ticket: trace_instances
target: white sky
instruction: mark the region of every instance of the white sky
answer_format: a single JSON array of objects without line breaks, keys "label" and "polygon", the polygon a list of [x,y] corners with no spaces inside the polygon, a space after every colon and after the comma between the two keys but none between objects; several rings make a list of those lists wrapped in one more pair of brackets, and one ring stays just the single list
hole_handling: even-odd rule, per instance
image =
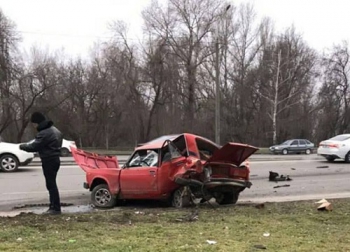
[{"label": "white sky", "polygon": [[[107,41],[111,34],[107,24],[114,20],[124,20],[130,27],[131,37],[135,39],[141,36],[142,21],[141,12],[152,0],[0,0],[0,7],[6,16],[14,21],[24,40],[19,46],[28,50],[33,44],[52,50],[63,49],[68,55],[75,56],[80,55],[84,57],[96,41]],[[350,21],[350,0],[230,0],[234,5],[243,2],[252,2],[259,17],[266,16],[271,17],[275,24],[277,32],[294,24],[297,32],[301,33],[310,46],[320,51],[344,40],[350,40],[350,31],[349,27]]]}]

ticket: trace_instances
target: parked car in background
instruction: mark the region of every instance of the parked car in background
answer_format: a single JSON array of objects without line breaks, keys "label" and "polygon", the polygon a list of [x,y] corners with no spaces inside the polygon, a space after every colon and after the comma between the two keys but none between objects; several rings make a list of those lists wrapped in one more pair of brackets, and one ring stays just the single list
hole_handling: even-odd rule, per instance
[{"label": "parked car in background", "polygon": [[64,157],[69,156],[71,153],[71,147],[76,148],[76,144],[75,141],[74,141],[63,139],[62,143],[61,152],[61,156]]},{"label": "parked car in background", "polygon": [[287,154],[294,153],[301,154],[299,153],[311,154],[313,150],[315,147],[314,143],[313,143],[306,139],[291,139],[286,141],[281,144],[272,146],[269,148],[270,152],[271,152],[275,154],[282,154],[286,155]]},{"label": "parked car in background", "polygon": [[328,162],[332,162],[336,159],[343,159],[345,162],[350,163],[350,134],[341,134],[327,140],[321,141],[317,150],[317,154],[322,156],[326,158]]},{"label": "parked car in background", "polygon": [[229,142],[223,146],[219,146],[206,138],[188,133],[164,136],[138,146],[123,166],[119,166],[117,157],[103,156],[72,148],[72,154],[76,162],[86,173],[84,188],[91,190],[91,202],[98,207],[113,207],[121,200],[149,199],[166,201],[174,207],[180,208],[191,204],[193,199],[200,199],[204,202],[214,198],[218,204],[235,204],[241,192],[252,185],[249,179],[250,170],[245,160],[259,149],[249,145]]},{"label": "parked car in background", "polygon": [[33,160],[34,156],[34,154],[23,151],[19,149],[19,144],[10,143],[4,142],[0,142],[0,170],[6,172],[14,172],[18,170],[19,166],[23,166],[27,165]]}]

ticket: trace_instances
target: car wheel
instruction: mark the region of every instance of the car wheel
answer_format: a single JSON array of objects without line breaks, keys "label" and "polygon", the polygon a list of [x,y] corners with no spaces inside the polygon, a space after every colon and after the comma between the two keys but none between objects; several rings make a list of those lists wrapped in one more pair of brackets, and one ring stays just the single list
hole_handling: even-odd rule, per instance
[{"label": "car wheel", "polygon": [[309,149],[308,148],[305,152],[307,156],[308,155],[311,154],[311,150]]},{"label": "car wheel", "polygon": [[61,156],[63,157],[67,157],[70,153],[68,149],[66,148],[61,148]]},{"label": "car wheel", "polygon": [[282,152],[283,155],[287,155],[288,154],[288,150],[287,149],[283,149]]},{"label": "car wheel", "polygon": [[111,193],[109,189],[107,184],[100,184],[93,188],[92,192],[91,193],[91,200],[94,206],[101,208],[111,208],[115,206],[117,202],[117,200],[116,196]]},{"label": "car wheel", "polygon": [[332,162],[336,159],[333,157],[326,157],[326,159],[328,162]]},{"label": "car wheel", "polygon": [[0,168],[2,171],[9,172],[13,172],[17,171],[19,166],[19,162],[17,158],[13,155],[9,154],[6,154],[0,157]]},{"label": "car wheel", "polygon": [[228,193],[222,193],[219,198],[218,196],[215,200],[220,205],[232,204],[236,204],[238,200],[239,196],[239,193],[235,193],[232,192]]},{"label": "car wheel", "polygon": [[174,191],[174,192],[172,195],[171,205],[176,208],[183,208],[189,206],[191,202],[191,196],[189,191],[187,187],[182,187],[178,189]]},{"label": "car wheel", "polygon": [[345,155],[344,160],[346,163],[350,163],[350,152],[349,152]]}]

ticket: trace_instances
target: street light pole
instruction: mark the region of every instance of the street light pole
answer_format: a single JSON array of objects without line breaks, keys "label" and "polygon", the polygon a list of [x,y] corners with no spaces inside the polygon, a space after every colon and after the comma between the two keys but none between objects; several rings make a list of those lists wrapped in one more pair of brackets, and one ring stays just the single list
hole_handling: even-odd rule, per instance
[{"label": "street light pole", "polygon": [[[215,99],[215,142],[220,145],[221,140],[220,139],[220,127],[221,129],[220,122],[220,103],[221,99],[220,84],[220,72],[219,51],[219,32],[220,22],[217,26],[215,40],[215,55],[216,53],[215,62],[215,84],[216,88]],[[223,13],[224,15],[228,11],[231,6],[232,5],[228,5],[225,9]],[[223,15],[220,15],[219,20],[219,22],[222,16]]]}]

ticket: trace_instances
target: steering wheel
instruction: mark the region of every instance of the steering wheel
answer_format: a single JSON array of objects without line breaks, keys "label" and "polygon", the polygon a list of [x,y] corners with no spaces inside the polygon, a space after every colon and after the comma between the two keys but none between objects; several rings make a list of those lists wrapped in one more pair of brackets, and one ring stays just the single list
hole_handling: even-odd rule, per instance
[{"label": "steering wheel", "polygon": [[145,160],[141,160],[140,163],[141,167],[143,163],[147,165],[148,167],[149,165]]}]

